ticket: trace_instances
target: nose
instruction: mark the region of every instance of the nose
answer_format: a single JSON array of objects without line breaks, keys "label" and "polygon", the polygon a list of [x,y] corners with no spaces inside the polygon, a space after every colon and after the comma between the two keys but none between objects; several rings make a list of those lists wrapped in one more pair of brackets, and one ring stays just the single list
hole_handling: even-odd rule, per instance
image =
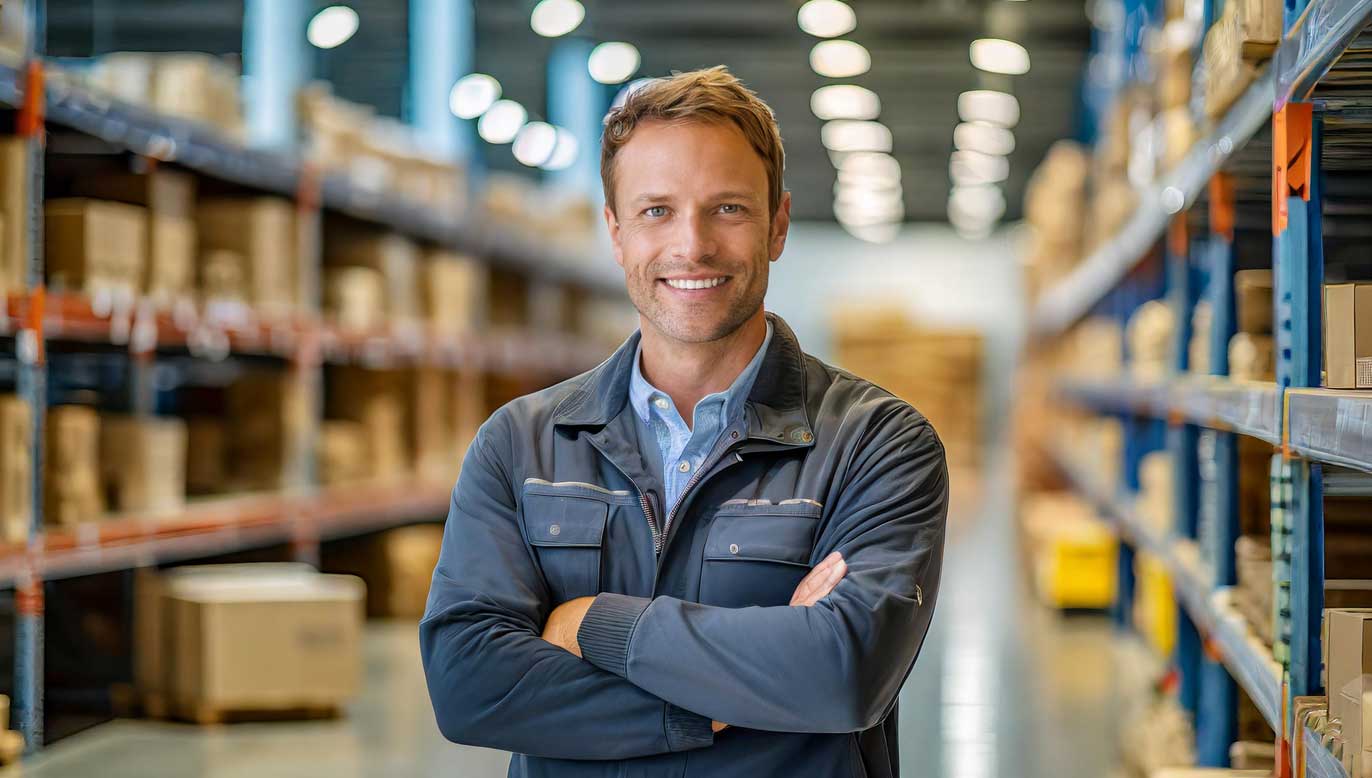
[{"label": "nose", "polygon": [[706,214],[694,210],[687,218],[678,219],[673,240],[672,257],[678,261],[697,262],[708,260],[716,254],[717,246],[711,223]]}]

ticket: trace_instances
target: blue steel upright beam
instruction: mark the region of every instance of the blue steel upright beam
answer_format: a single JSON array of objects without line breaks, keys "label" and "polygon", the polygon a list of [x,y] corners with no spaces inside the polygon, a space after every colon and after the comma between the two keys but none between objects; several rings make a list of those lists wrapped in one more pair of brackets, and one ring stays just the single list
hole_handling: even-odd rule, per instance
[{"label": "blue steel upright beam", "polygon": [[471,121],[458,120],[449,109],[449,94],[457,80],[473,71],[475,63],[475,24],[472,0],[409,0],[410,65],[407,115],[429,149],[445,157],[463,160],[469,159],[475,146]]},{"label": "blue steel upright beam", "polygon": [[614,90],[593,80],[589,74],[588,63],[595,42],[579,38],[569,38],[558,42],[549,56],[547,78],[548,93],[547,108],[550,122],[570,131],[578,143],[578,156],[569,168],[549,174],[549,180],[558,185],[598,197],[601,193],[599,173],[599,152],[603,120],[614,96]]},{"label": "blue steel upright beam", "polygon": [[311,4],[303,0],[246,0],[244,8],[243,43],[243,61],[248,132],[249,141],[254,145],[271,148],[287,148],[297,144],[296,94],[310,77],[311,61],[306,38],[307,16]]}]

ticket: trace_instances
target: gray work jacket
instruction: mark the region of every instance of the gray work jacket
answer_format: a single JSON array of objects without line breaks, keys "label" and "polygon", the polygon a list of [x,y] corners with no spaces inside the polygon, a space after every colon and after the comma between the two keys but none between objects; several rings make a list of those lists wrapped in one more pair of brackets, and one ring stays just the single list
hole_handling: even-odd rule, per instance
[{"label": "gray work jacket", "polygon": [[[441,552],[420,630],[421,653],[438,727],[453,742],[514,751],[509,775],[626,777],[898,776],[896,701],[931,621],[941,569],[948,491],[944,450],[933,428],[912,406],[872,384],[805,354],[785,322],[770,314],[775,333],[748,401],[746,432],[721,441],[666,522],[636,445],[626,391],[639,337],[633,336],[606,362],[587,373],[504,406],[482,426],[466,457],[453,494]],[[583,660],[539,638],[547,616],[562,601],[599,594],[580,631]],[[847,559],[848,573],[831,594],[813,607],[789,607],[789,597],[809,568],[837,549]],[[711,735],[711,719],[731,726]]]}]

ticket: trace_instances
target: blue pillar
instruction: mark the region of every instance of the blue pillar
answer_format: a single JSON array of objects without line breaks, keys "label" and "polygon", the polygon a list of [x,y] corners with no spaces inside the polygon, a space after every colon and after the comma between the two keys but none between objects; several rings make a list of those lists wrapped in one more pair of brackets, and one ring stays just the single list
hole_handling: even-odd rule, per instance
[{"label": "blue pillar", "polygon": [[245,77],[245,104],[250,144],[263,147],[290,147],[297,142],[296,92],[309,80],[311,70],[309,45],[306,39],[307,15],[312,5],[302,0],[246,0],[243,39],[243,65]]},{"label": "blue pillar", "polygon": [[410,65],[407,115],[411,124],[417,128],[428,148],[442,155],[464,160],[469,159],[475,147],[472,122],[456,118],[449,109],[449,94],[457,80],[475,69],[475,24],[472,0],[409,0]]},{"label": "blue pillar", "polygon": [[594,42],[576,37],[558,42],[549,57],[547,83],[549,121],[572,132],[578,143],[578,157],[568,169],[550,173],[549,179],[559,185],[593,194],[599,199],[601,191],[599,168],[599,152],[603,119],[618,89],[600,84],[591,78],[587,65]]}]

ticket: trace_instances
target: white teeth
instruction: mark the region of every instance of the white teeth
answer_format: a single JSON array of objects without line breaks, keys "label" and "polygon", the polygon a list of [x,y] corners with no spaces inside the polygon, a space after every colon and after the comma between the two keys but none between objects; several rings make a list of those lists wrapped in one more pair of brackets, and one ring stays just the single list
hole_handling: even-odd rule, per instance
[{"label": "white teeth", "polygon": [[674,288],[688,290],[705,289],[717,286],[725,282],[726,277],[716,277],[718,278],[697,280],[691,279],[666,279],[667,283]]}]

